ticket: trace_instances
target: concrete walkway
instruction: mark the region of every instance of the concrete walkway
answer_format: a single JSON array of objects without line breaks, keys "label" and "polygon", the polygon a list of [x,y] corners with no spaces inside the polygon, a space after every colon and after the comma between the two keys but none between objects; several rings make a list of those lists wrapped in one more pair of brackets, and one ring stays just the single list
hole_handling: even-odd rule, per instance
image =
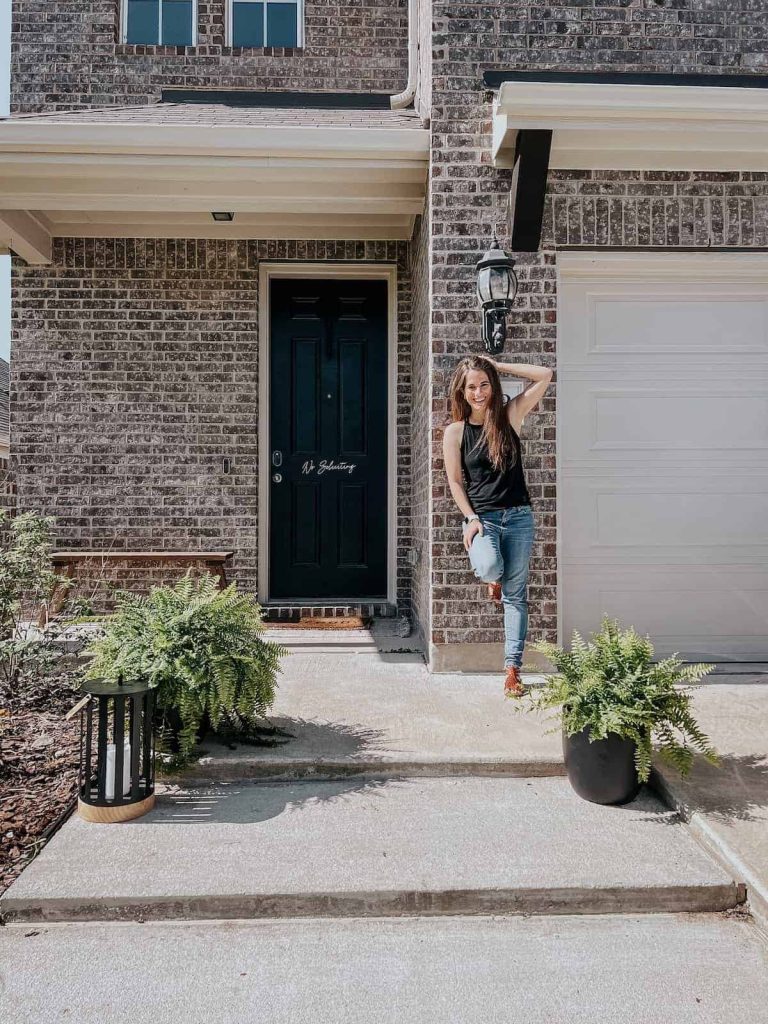
[{"label": "concrete walkway", "polygon": [[675,914],[632,917],[482,917],[131,924],[85,924],[0,928],[0,1017],[4,1024],[41,1024],[60,1020],[72,1024],[392,1024],[708,1024],[765,1024],[768,998],[768,960],[747,924],[719,916]]},{"label": "concrete walkway", "polygon": [[699,845],[651,793],[643,793],[626,808],[605,807],[580,801],[564,778],[513,779],[470,777],[381,779],[361,777],[339,781],[228,784],[164,793],[153,812],[121,827],[95,826],[74,817],[8,891],[2,903],[7,920],[132,919],[443,914],[460,913],[579,913],[723,910],[741,905],[745,891]]},{"label": "concrete walkway", "polygon": [[768,935],[768,674],[722,674],[710,677],[712,681],[701,687],[695,695],[695,712],[700,725],[722,757],[721,767],[714,767],[699,758],[688,779],[683,779],[657,761],[658,775],[654,782],[671,806],[676,806],[688,821],[692,832],[720,857],[738,879],[747,884],[751,910]]},{"label": "concrete walkway", "polygon": [[768,876],[767,774],[768,675],[719,674],[697,692],[698,719],[724,757],[722,770],[700,766],[684,784],[662,768],[655,781],[690,817],[689,828],[647,788],[627,807],[602,808],[577,799],[563,776],[560,733],[503,697],[501,675],[431,675],[413,654],[381,653],[359,641],[333,652],[307,645],[286,659],[274,719],[292,736],[276,748],[205,744],[200,763],[182,778],[167,782],[155,812],[120,827],[69,821],[0,901],[0,910],[13,922],[0,930],[0,1020],[13,1024],[60,1018],[81,1023],[154,1020],[308,1022],[375,1024],[586,1021],[767,1024],[768,948],[744,903],[745,893],[759,923]]},{"label": "concrete walkway", "polygon": [[[554,723],[539,716],[520,714],[514,701],[503,699],[501,674],[430,674],[417,655],[383,654],[354,648],[339,654],[293,652],[286,660],[274,714],[277,722],[296,738],[272,751],[241,746],[234,751],[206,742],[200,765],[185,777],[192,782],[263,777],[298,778],[320,772],[327,777],[361,772],[425,774],[485,774],[548,776],[563,773],[560,732],[548,733]],[[695,692],[694,707],[699,722],[723,758],[719,769],[699,760],[687,781],[657,758],[652,783],[690,822],[691,828],[748,888],[754,913],[768,934],[768,664],[753,672],[748,665],[719,666]],[[526,675],[535,684],[542,676]]]}]

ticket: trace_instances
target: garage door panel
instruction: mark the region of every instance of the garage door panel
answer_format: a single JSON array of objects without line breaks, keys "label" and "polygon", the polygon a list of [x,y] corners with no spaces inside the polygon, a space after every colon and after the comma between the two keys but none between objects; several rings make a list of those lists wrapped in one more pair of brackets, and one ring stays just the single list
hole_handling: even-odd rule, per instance
[{"label": "garage door panel", "polygon": [[703,573],[687,567],[684,578],[676,566],[674,572],[659,568],[650,572],[641,566],[633,570],[624,569],[612,575],[602,571],[592,576],[583,569],[580,574],[580,582],[572,594],[578,601],[569,625],[568,640],[574,627],[586,637],[605,614],[617,617],[625,624],[651,636],[658,656],[662,657],[677,652],[693,660],[747,657],[761,661],[764,653],[763,637],[768,629],[768,582],[764,574],[755,574],[750,567],[726,575],[717,567]]},{"label": "garage door panel", "polygon": [[600,545],[627,547],[641,545],[672,548],[702,546],[712,549],[734,546],[746,541],[749,545],[768,544],[768,494],[741,494],[735,501],[730,493],[676,492],[669,493],[618,492],[596,494],[596,542]]},{"label": "garage door panel", "polygon": [[673,389],[657,389],[655,393],[621,391],[596,393],[594,397],[594,448],[604,450],[633,449],[655,447],[691,450],[751,447],[768,450],[768,395],[748,394],[723,395],[715,392],[693,395],[682,393]]},{"label": "garage door panel", "polygon": [[768,660],[768,258],[744,255],[613,254],[587,262],[572,255],[559,259],[558,308],[558,493],[561,624],[564,639],[575,626],[586,634],[598,627],[603,613],[617,616],[688,658]]},{"label": "garage door panel", "polygon": [[752,355],[768,356],[768,299],[763,286],[746,289],[739,281],[710,282],[705,285],[695,282],[675,281],[671,283],[646,278],[642,281],[616,280],[603,284],[564,281],[559,302],[562,315],[570,321],[571,340],[562,364],[564,368],[581,362],[614,365],[617,357],[621,359],[659,355],[675,363],[695,355],[712,355],[721,361]]},{"label": "garage door panel", "polygon": [[610,294],[587,294],[587,304],[589,353],[627,352],[668,355],[676,353],[691,355],[714,351],[736,355],[768,351],[768,303],[765,296],[728,291],[719,293],[703,292],[680,295],[665,294],[654,288],[646,288],[643,294],[627,297]]},{"label": "garage door panel", "polygon": [[[694,394],[688,393],[682,382],[678,387],[656,388],[580,388],[583,397],[581,409],[573,409],[562,443],[565,459],[582,458],[590,454],[600,459],[606,453],[657,449],[663,451],[706,452],[717,457],[717,452],[749,449],[768,454],[768,387],[761,393],[734,390],[733,394],[723,394],[721,387]],[[579,382],[566,380],[565,385],[579,387]]]},{"label": "garage door panel", "polygon": [[622,552],[638,548],[646,549],[648,557],[653,557],[654,553],[695,549],[694,557],[720,561],[734,557],[738,548],[746,548],[748,556],[764,560],[768,571],[768,492],[742,493],[736,498],[721,490],[674,490],[675,478],[669,477],[667,490],[663,492],[636,489],[610,490],[563,480],[561,527],[564,557],[581,556],[601,557],[614,564],[622,559]]}]

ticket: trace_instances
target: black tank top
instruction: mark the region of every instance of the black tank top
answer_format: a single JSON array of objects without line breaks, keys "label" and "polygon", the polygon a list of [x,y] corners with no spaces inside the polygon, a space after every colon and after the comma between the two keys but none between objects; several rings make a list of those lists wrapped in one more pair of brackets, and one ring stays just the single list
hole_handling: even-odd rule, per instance
[{"label": "black tank top", "polygon": [[523,505],[530,505],[531,501],[525,481],[519,436],[510,424],[517,455],[514,465],[500,471],[495,468],[490,460],[487,442],[482,436],[483,424],[475,425],[465,418],[461,449],[461,458],[467,495],[474,511],[478,514]]}]

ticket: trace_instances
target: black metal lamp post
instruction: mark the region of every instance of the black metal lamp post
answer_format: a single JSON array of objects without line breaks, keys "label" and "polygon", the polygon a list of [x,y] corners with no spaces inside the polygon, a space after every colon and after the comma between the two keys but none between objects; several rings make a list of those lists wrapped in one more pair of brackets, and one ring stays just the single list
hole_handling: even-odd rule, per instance
[{"label": "black metal lamp post", "polygon": [[89,696],[81,709],[79,792],[78,813],[87,820],[95,822],[121,822],[140,816],[154,807],[154,739],[153,735],[154,693],[145,682],[124,683],[101,679],[84,682],[83,688]]},{"label": "black metal lamp post", "polygon": [[493,245],[476,264],[477,276],[477,294],[483,308],[483,341],[488,354],[497,355],[503,351],[507,335],[506,317],[514,302],[517,293],[518,283],[514,270],[514,259],[500,247],[497,239],[494,234]]}]

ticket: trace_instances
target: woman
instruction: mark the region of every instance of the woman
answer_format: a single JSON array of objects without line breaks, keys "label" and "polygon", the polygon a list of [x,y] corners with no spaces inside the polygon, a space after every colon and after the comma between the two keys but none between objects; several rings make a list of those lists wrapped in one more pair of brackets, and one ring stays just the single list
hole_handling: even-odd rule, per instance
[{"label": "woman", "polygon": [[[489,584],[489,597],[504,605],[505,655],[505,692],[518,697],[524,692],[520,672],[528,621],[526,590],[530,555],[534,536],[534,518],[523,470],[519,435],[524,419],[544,395],[553,375],[549,368],[528,364],[502,364],[483,356],[470,356],[461,361],[454,372],[450,393],[452,423],[445,428],[443,444],[444,461],[451,493],[464,518],[463,541],[476,576]],[[505,404],[498,373],[527,378],[534,382]]]}]

